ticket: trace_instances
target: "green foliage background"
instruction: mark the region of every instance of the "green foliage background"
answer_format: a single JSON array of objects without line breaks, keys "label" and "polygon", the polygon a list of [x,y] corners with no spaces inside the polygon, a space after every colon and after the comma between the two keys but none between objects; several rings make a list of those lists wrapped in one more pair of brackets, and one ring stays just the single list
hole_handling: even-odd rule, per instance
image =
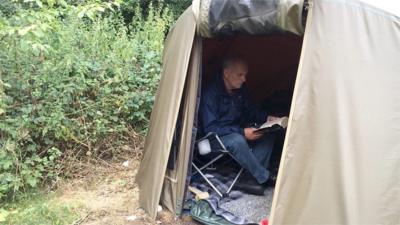
[{"label": "green foliage background", "polygon": [[74,156],[113,156],[111,150],[102,148],[102,140],[111,136],[117,145],[130,127],[139,132],[145,132],[154,99],[154,94],[159,80],[162,50],[165,36],[176,18],[192,2],[187,0],[179,1],[117,1],[41,0],[3,0],[0,6],[0,199],[7,199],[30,188],[36,187],[43,181],[57,178],[59,169],[57,161],[66,156],[68,151],[72,151]]}]

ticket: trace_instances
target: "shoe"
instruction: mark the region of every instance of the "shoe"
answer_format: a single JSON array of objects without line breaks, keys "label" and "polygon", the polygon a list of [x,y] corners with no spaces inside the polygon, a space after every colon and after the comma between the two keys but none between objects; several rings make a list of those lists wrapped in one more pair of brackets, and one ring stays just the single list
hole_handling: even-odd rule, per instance
[{"label": "shoe", "polygon": [[242,191],[249,194],[257,195],[261,196],[265,194],[264,193],[265,187],[257,182],[256,179],[251,176],[245,176],[245,174],[242,174],[244,175],[240,178],[239,179],[234,186],[233,189]]}]

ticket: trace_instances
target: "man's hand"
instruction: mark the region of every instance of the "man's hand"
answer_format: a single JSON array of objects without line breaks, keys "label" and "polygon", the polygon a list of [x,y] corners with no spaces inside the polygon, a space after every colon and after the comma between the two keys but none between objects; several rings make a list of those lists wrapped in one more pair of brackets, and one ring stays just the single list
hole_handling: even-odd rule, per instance
[{"label": "man's hand", "polygon": [[280,118],[281,117],[269,116],[268,116],[266,120],[267,122],[272,121],[274,121]]},{"label": "man's hand", "polygon": [[244,128],[245,139],[246,138],[248,140],[252,140],[250,141],[256,140],[262,136],[264,134],[260,133],[254,132],[258,129],[251,127],[248,128]]}]

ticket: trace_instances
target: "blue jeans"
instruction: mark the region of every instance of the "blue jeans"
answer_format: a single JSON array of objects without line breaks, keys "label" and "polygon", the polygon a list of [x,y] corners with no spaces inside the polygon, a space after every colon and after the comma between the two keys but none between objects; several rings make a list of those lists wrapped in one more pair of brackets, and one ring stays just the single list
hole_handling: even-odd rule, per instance
[{"label": "blue jeans", "polygon": [[230,133],[232,134],[225,135],[220,138],[223,143],[228,151],[232,154],[235,159],[244,169],[248,170],[253,177],[261,184],[267,181],[269,177],[269,172],[267,169],[272,151],[274,143],[275,137],[276,137],[275,133],[266,133],[260,138],[254,141],[247,141],[243,135],[236,133]]}]

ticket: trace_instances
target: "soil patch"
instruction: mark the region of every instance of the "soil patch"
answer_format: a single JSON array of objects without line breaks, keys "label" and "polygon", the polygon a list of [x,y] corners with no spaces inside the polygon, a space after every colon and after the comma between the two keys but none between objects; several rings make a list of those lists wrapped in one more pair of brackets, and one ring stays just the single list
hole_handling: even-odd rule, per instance
[{"label": "soil patch", "polygon": [[58,187],[58,194],[54,201],[71,205],[76,205],[81,216],[79,220],[75,221],[74,225],[126,225],[133,224],[137,225],[176,224],[197,224],[189,218],[178,219],[169,212],[165,211],[160,212],[156,220],[152,220],[139,206],[138,202],[139,198],[139,190],[137,185],[135,179],[139,166],[139,160],[131,161],[125,160],[125,161],[110,163],[100,163],[102,168],[97,167],[93,172],[80,179],[74,179],[66,181]]}]

